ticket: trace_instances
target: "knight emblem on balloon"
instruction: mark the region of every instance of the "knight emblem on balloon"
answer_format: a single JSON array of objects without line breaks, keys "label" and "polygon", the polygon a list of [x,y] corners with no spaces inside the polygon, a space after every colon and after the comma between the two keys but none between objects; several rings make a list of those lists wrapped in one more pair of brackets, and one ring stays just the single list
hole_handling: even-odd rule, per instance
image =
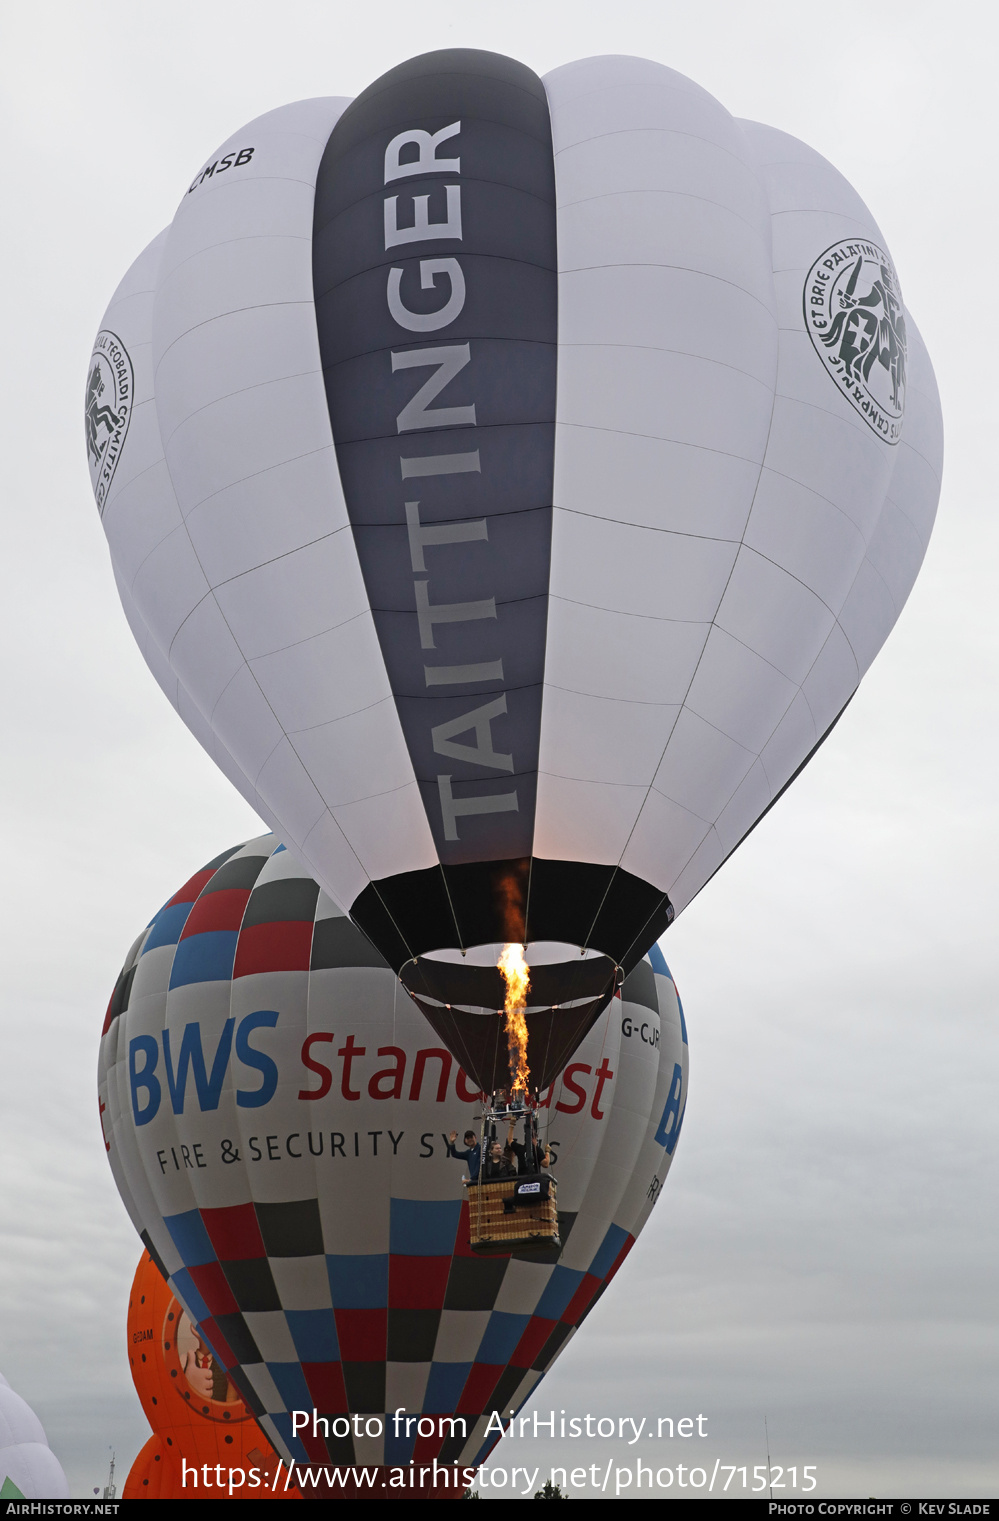
[{"label": "knight emblem on balloon", "polygon": [[130,357],[121,342],[113,332],[101,330],[96,340],[86,387],[85,424],[88,460],[95,497],[100,510],[110,488],[127,435],[133,399],[133,371]]},{"label": "knight emblem on balloon", "polygon": [[812,267],[805,283],[803,300],[806,324],[817,353],[824,358],[830,374],[873,430],[893,444],[900,438],[905,399],[906,365],[906,326],[897,278],[888,255],[880,247],[865,241],[849,240],[826,250]]},{"label": "knight emblem on balloon", "polygon": [[[933,371],[875,218],[848,182],[813,149],[773,128],[735,118],[705,90],[661,64],[626,56],[586,59],[539,76],[499,54],[450,49],[403,62],[357,96],[300,101],[257,117],[205,159],[169,224],[126,272],[102,322],[134,365],[135,400],[110,474],[94,477],[121,605],[150,670],[178,715],[272,832],[211,862],[156,914],[130,950],[103,1029],[100,1079],[111,1165],[133,1219],[195,1329],[286,1461],[408,1463],[432,1456],[474,1467],[489,1449],[488,1411],[520,1406],[611,1279],[663,1189],[687,1103],[686,1025],[658,942],[828,738],[898,617],[924,558],[939,495],[943,431]],[[112,390],[95,367],[86,401],[92,462],[114,433]],[[294,1421],[305,1407],[350,1428],[304,1433]],[[403,1436],[389,1428],[395,1399],[417,1423]]]}]

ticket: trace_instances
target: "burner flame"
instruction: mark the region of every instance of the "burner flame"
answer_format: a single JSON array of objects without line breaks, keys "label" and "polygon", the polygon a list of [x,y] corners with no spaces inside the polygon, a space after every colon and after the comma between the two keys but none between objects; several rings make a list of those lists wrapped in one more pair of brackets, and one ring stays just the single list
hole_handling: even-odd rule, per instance
[{"label": "burner flame", "polygon": [[530,970],[524,955],[525,946],[521,943],[512,942],[505,944],[497,964],[506,984],[506,994],[504,1007],[512,1089],[513,1093],[527,1094],[530,1074],[527,1058],[528,1033],[526,1019],[526,998],[530,988]]}]

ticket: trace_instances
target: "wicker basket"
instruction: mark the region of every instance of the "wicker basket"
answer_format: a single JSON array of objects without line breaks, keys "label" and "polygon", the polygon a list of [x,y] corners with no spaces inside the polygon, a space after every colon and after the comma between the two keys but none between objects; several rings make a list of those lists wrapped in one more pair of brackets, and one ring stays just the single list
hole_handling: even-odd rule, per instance
[{"label": "wicker basket", "polygon": [[[536,1255],[543,1260],[556,1260],[561,1251],[555,1180],[548,1175],[521,1176],[501,1178],[468,1185],[470,1233],[469,1245],[473,1252],[482,1255],[511,1253]],[[547,1195],[534,1202],[525,1202],[524,1188],[538,1183]]]}]

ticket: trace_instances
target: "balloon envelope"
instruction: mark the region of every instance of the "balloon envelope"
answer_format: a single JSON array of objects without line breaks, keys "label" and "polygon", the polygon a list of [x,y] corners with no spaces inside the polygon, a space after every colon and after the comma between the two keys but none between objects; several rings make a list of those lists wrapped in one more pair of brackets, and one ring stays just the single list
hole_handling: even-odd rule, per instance
[{"label": "balloon envelope", "polygon": [[[676,1144],[686,1098],[687,1036],[675,987],[658,949],[641,961],[585,1039],[540,1108],[541,1129],[555,1154],[563,1254],[556,1264],[471,1253],[461,1179],[469,1159],[449,1155],[448,1134],[462,1135],[480,1112],[477,1094],[370,944],[272,835],[220,855],[179,890],[134,942],[110,1003],[101,1042],[99,1092],[109,1161],[131,1217],[190,1319],[282,1456],[300,1461],[385,1466],[427,1460],[474,1465],[494,1444],[488,1414],[521,1406],[622,1263],[659,1195]],[[314,1411],[329,1419],[328,1432],[292,1429],[292,1411]],[[345,1417],[365,1416],[360,1432]]]},{"label": "balloon envelope", "polygon": [[495,54],[455,51],[410,59],[357,98],[296,102],[243,126],[198,169],[170,224],[128,272],[108,308],[87,377],[87,435],[94,484],[125,609],[148,662],[185,721],[247,798],[415,990],[440,1002],[475,1003],[455,959],[442,996],[420,980],[424,954],[514,940],[551,943],[567,980],[581,946],[627,972],[765,813],[834,725],[901,611],[925,551],[938,498],[942,443],[936,383],[880,229],[854,189],[816,152],[780,131],[736,119],[693,81],[646,59],[610,57],[573,62],[544,77]]},{"label": "balloon envelope", "polygon": [[[136,1391],[154,1433],[136,1457],[122,1491],[122,1499],[266,1498],[301,1498],[296,1486],[283,1487],[287,1471],[280,1467],[277,1454],[171,1291],[151,1255],[143,1251],[130,1291],[127,1327],[129,1365]],[[218,1486],[214,1469],[221,1463],[225,1485]],[[211,1490],[207,1489],[203,1469],[207,1463]]]},{"label": "balloon envelope", "polygon": [[49,1447],[42,1425],[24,1399],[15,1392],[0,1373],[0,1499],[11,1500],[20,1498],[60,1500],[69,1498],[68,1484],[61,1466]]}]

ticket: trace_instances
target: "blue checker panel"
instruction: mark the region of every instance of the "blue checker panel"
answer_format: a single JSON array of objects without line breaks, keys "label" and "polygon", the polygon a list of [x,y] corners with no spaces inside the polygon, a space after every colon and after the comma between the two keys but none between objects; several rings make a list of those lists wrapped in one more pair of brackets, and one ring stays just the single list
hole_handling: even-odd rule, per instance
[{"label": "blue checker panel", "polygon": [[612,1223],[590,1265],[589,1272],[602,1279],[607,1275],[628,1238],[628,1233],[620,1226]]},{"label": "blue checker panel", "polygon": [[170,1282],[176,1295],[187,1307],[195,1322],[199,1324],[210,1317],[210,1312],[195,1285],[189,1271],[185,1268],[172,1275]]},{"label": "blue checker panel", "polygon": [[431,1367],[422,1408],[425,1413],[453,1415],[472,1367],[472,1363],[434,1363]]},{"label": "blue checker panel", "polygon": [[164,1217],[164,1222],[186,1267],[217,1261],[216,1255],[198,1210],[194,1209],[171,1217]]},{"label": "blue checker panel", "polygon": [[333,1305],[338,1309],[363,1308],[386,1308],[388,1299],[388,1254],[373,1255],[328,1255],[326,1259]]},{"label": "blue checker panel", "polygon": [[266,1366],[285,1404],[287,1410],[309,1411],[313,1410],[313,1399],[303,1374],[298,1364],[267,1363]]},{"label": "blue checker panel", "polygon": [[171,970],[170,989],[195,983],[231,980],[234,964],[238,935],[238,931],[208,931],[179,942]]},{"label": "blue checker panel", "polygon": [[[292,1455],[296,1460],[306,1464],[311,1461],[299,1436],[293,1434],[291,1412],[271,1412],[268,1417],[273,1421],[275,1428],[280,1434]],[[297,1408],[309,1410],[313,1408],[310,1396],[308,1403]]]},{"label": "blue checker panel", "polygon": [[[499,1439],[498,1434],[490,1434],[477,1453],[470,1466],[477,1467],[485,1460]],[[504,1420],[507,1418],[504,1412]]]},{"label": "blue checker panel", "polygon": [[535,1315],[542,1318],[557,1320],[566,1308],[583,1279],[584,1275],[583,1271],[570,1269],[557,1264],[535,1310]]},{"label": "blue checker panel", "polygon": [[677,998],[680,1018],[682,1041],[684,1044],[688,1044],[687,1032],[682,1002],[677,993]]},{"label": "blue checker panel", "polygon": [[406,1433],[406,1415],[412,1415],[411,1411],[400,1417],[399,1436],[395,1434],[394,1416],[390,1414],[386,1420],[384,1443],[384,1463],[388,1466],[405,1466],[411,1461],[416,1441],[415,1425],[407,1437]]},{"label": "blue checker panel", "polygon": [[504,1365],[508,1363],[519,1341],[531,1318],[529,1314],[519,1314],[493,1311],[476,1355],[476,1362],[483,1364]]},{"label": "blue checker panel", "polygon": [[152,921],[150,931],[142,950],[142,954],[161,946],[177,944],[194,903],[172,905],[163,909]]},{"label": "blue checker panel", "polygon": [[318,1309],[305,1311],[285,1310],[285,1317],[299,1358],[304,1363],[329,1362],[339,1361],[340,1357],[333,1310]]},{"label": "blue checker panel", "polygon": [[460,1216],[461,1200],[427,1201],[396,1199],[391,1199],[390,1225],[390,1253],[425,1257],[430,1256],[452,1256]]}]

